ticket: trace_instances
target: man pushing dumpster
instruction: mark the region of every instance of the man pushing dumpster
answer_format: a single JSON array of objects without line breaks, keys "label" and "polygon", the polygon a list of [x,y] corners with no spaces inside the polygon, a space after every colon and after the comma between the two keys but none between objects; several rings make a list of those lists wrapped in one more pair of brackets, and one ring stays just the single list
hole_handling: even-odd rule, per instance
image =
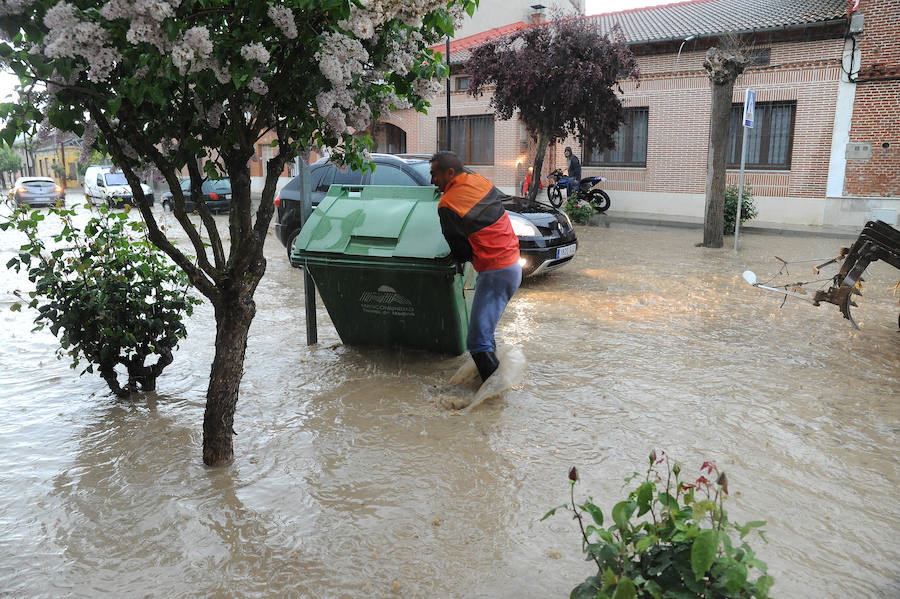
[{"label": "man pushing dumpster", "polygon": [[452,258],[460,263],[471,262],[474,269],[478,272],[466,344],[483,383],[499,368],[495,338],[495,329],[506,306],[521,283],[522,271],[519,261],[519,243],[502,203],[504,196],[490,181],[478,174],[465,172],[460,159],[454,152],[435,153],[431,160],[430,169],[432,182],[443,194],[438,206],[438,214],[443,234],[450,248]]}]

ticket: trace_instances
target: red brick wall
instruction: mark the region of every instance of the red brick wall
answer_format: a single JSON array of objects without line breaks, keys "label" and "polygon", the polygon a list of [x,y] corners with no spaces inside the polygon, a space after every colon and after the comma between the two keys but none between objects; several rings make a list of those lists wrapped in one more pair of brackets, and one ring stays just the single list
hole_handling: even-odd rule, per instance
[{"label": "red brick wall", "polygon": [[[645,168],[584,167],[584,176],[601,173],[610,180],[604,186],[610,190],[658,193],[703,194],[705,189],[709,121],[710,83],[702,67],[705,49],[697,51],[637,57],[643,74],[639,82],[623,81],[625,106],[649,106],[647,164]],[[813,40],[770,43],[771,57],[769,66],[750,69],[738,79],[735,87],[734,102],[741,103],[747,86],[757,91],[758,101],[793,100],[797,103],[791,167],[788,171],[748,171],[745,178],[759,196],[825,198],[829,160],[844,39]],[[534,144],[522,141],[519,123],[514,119],[495,123],[495,164],[491,167],[473,167],[501,187],[517,189],[534,157]],[[437,148],[436,118],[446,115],[446,96],[433,97],[429,115],[399,110],[389,121],[407,131],[408,152],[429,153]],[[451,95],[451,110],[454,115],[491,113],[488,96],[476,98],[458,92]],[[580,143],[568,138],[549,153],[543,169],[544,174],[556,165],[564,166],[563,147],[569,145],[582,157]],[[736,180],[738,173],[729,170],[729,178]]]},{"label": "red brick wall", "polygon": [[871,143],[872,155],[869,160],[847,160],[844,192],[848,195],[868,197],[900,196],[900,36],[897,31],[900,20],[900,0],[862,0],[858,11],[864,15],[864,28],[858,39],[861,58],[855,97],[850,142]]},{"label": "red brick wall", "polygon": [[[639,57],[642,76],[638,83],[628,81],[623,84],[625,105],[632,107],[647,106],[649,110],[647,168],[585,167],[585,175],[601,173],[610,180],[604,187],[611,190],[703,194],[705,190],[710,108],[710,83],[702,67],[705,51],[682,53],[675,69],[676,54]],[[758,102],[793,100],[797,101],[791,168],[787,171],[745,171],[745,179],[759,196],[825,198],[830,150],[840,71],[839,66],[844,40],[833,39],[820,41],[779,43],[771,45],[771,59],[769,67],[749,69],[736,81],[733,101],[741,104],[747,87],[756,90]],[[737,181],[738,170],[729,171],[729,180]],[[565,145],[577,146],[576,140],[569,139]]]}]

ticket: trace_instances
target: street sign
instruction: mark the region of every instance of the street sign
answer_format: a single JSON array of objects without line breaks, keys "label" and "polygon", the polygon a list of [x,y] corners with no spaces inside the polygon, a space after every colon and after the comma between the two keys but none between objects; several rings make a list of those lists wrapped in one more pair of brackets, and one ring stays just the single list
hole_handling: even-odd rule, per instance
[{"label": "street sign", "polygon": [[747,88],[745,96],[743,119],[743,126],[746,128],[753,128],[754,124],[755,103],[756,95],[754,91]]}]

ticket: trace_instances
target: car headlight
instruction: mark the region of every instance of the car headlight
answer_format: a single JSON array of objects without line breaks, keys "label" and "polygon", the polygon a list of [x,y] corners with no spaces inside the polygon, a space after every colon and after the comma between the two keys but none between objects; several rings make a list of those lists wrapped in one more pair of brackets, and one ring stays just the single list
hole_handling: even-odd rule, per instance
[{"label": "car headlight", "polygon": [[509,216],[514,232],[517,237],[535,237],[540,235],[539,231],[533,224],[523,217],[510,213]]}]

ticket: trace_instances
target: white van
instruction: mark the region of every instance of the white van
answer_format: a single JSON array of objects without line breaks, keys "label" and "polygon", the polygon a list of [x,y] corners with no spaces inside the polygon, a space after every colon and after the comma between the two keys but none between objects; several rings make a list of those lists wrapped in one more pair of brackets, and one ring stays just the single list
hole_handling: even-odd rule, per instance
[{"label": "white van", "polygon": [[[127,203],[134,205],[131,189],[123,173],[119,171],[113,171],[114,167],[107,165],[94,165],[87,168],[84,177],[84,192],[86,200],[91,204],[98,203],[105,204],[110,207],[119,207]],[[152,189],[144,183],[140,183],[150,206],[154,206],[154,198]]]}]

